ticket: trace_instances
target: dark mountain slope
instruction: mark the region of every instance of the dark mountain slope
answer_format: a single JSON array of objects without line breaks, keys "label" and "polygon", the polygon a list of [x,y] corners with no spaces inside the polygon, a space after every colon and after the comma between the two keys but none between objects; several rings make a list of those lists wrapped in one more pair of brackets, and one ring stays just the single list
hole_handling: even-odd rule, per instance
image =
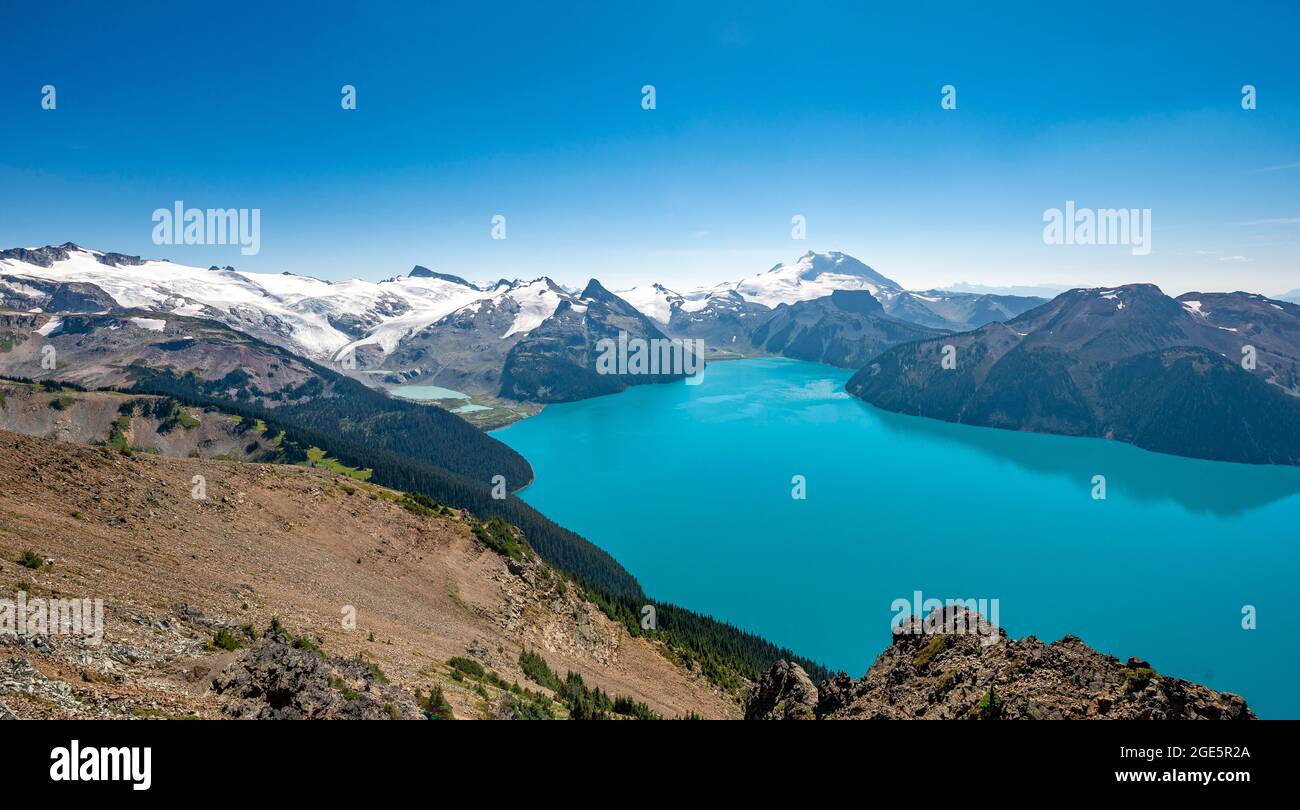
[{"label": "dark mountain slope", "polygon": [[[1071,291],[1004,324],[992,324],[974,331],[897,347],[876,358],[847,383],[848,392],[887,410],[963,423],[1042,432],[1114,438],[1157,451],[1202,458],[1257,463],[1300,464],[1300,406],[1295,367],[1300,354],[1300,308],[1243,293],[1166,297],[1153,285],[1132,285],[1113,289]],[[946,345],[955,349],[956,368],[946,370],[941,363]],[[1255,369],[1242,368],[1243,348],[1253,349],[1258,360]]]},{"label": "dark mountain slope", "polygon": [[[0,312],[0,375],[29,380],[70,382],[88,388],[109,388],[181,396],[192,404],[225,409],[224,404],[237,404],[260,413],[282,413],[295,424],[375,448],[406,452],[451,473],[487,483],[493,475],[504,475],[511,489],[521,487],[533,478],[530,465],[510,448],[445,410],[393,398],[309,360],[213,321],[129,310],[107,314],[58,316]],[[45,357],[53,357],[53,368],[42,367]]]},{"label": "dark mountain slope", "polygon": [[856,369],[886,349],[900,343],[933,337],[946,332],[902,321],[886,315],[881,305],[870,292],[863,290],[838,290],[826,297],[777,307],[770,317],[754,330],[751,341],[756,348],[792,358]]}]

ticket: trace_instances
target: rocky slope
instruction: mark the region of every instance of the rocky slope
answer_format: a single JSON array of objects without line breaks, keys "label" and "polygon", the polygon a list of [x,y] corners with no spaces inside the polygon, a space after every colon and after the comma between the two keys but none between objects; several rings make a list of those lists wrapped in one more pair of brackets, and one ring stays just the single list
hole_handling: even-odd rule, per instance
[{"label": "rocky slope", "polygon": [[[1139,284],[1110,289],[1074,290],[1005,323],[995,323],[970,332],[898,346],[881,354],[849,380],[848,392],[886,410],[956,422],[1020,430],[1112,438],[1157,451],[1202,458],[1255,463],[1300,464],[1300,307],[1245,293],[1217,294],[1190,293],[1173,300],[1152,285]],[[945,350],[953,359],[953,368],[944,368]],[[1253,368],[1242,362],[1249,354]]]},{"label": "rocky slope", "polygon": [[1255,719],[1243,698],[1156,673],[1146,662],[1131,657],[1126,663],[1093,650],[1073,635],[1047,645],[1032,636],[1014,640],[961,607],[949,607],[926,618],[912,617],[860,680],[841,675],[816,687],[799,666],[779,661],[754,687],[746,708],[746,719]]},{"label": "rocky slope", "polygon": [[131,387],[149,370],[183,376],[190,374],[216,392],[241,392],[242,401],[273,407],[334,394],[334,382],[316,366],[278,347],[259,341],[218,323],[188,316],[167,316],[140,310],[117,310],[111,313],[73,314],[23,313],[0,310],[0,375],[36,380],[56,379],[90,388]]},{"label": "rocky slope", "polygon": [[[537,652],[558,674],[573,670],[591,687],[638,702],[664,716],[735,717],[740,707],[701,676],[668,659],[656,642],[632,636],[514,537],[510,554],[467,512],[426,508],[395,492],[321,471],[296,467],[133,455],[0,432],[0,599],[98,598],[104,600],[104,640],[97,645],[75,636],[0,635],[0,709],[24,717],[422,717],[439,688],[456,718],[529,716],[544,709],[562,718],[568,711],[551,690],[529,679],[520,666],[521,652]],[[202,476],[205,497],[195,498],[196,476]]]},{"label": "rocky slope", "polygon": [[0,380],[0,430],[61,441],[104,446],[176,457],[251,459],[274,452],[272,443],[250,429],[250,423],[213,409],[186,408],[166,397],[139,396],[109,392],[87,392]]},{"label": "rocky slope", "polygon": [[334,370],[209,319],[133,310],[86,314],[19,313],[0,310],[0,376],[50,383],[70,383],[87,388],[118,388],[141,393],[166,394],[188,402],[232,412],[251,409],[257,417],[274,415],[298,426],[379,449],[417,455],[421,461],[482,482],[499,473],[522,484],[531,479],[531,469],[518,454],[445,409],[394,399]]}]

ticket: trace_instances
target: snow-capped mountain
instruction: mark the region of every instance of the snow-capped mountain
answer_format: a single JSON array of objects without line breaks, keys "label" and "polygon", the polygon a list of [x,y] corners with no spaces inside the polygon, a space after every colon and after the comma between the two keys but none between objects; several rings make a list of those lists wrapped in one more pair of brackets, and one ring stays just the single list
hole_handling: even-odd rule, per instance
[{"label": "snow-capped mountain", "polygon": [[773,308],[781,304],[789,304],[825,297],[837,290],[866,290],[881,301],[903,291],[902,286],[854,258],[840,252],[818,253],[810,251],[791,264],[778,264],[766,272],[734,282],[718,285],[718,290],[734,290],[747,300]]},{"label": "snow-capped mountain", "polygon": [[488,294],[459,279],[426,271],[375,283],[356,279],[334,283],[299,275],[243,272],[230,268],[203,268],[91,250],[69,243],[61,246],[0,251],[0,296],[7,306],[17,307],[51,294],[62,284],[90,284],[106,293],[121,307],[210,318],[317,360],[332,360],[345,348],[359,342],[374,342],[389,352],[407,333],[435,321],[464,304]]},{"label": "snow-capped mountain", "polygon": [[[534,398],[548,402],[600,388],[587,378],[584,340],[624,329],[632,336],[703,339],[710,357],[770,350],[750,342],[757,329],[787,308],[847,292],[872,296],[890,317],[939,329],[962,329],[1013,316],[1042,302],[1038,299],[934,291],[914,293],[844,253],[807,253],[796,261],[741,280],[680,292],[655,283],[611,294],[593,280],[579,293],[545,278],[478,284],[418,265],[409,274],[374,283],[358,279],[330,282],[302,275],[243,272],[230,267],[195,267],[67,245],[0,251],[0,307],[26,312],[99,313],[122,310],[208,318],[378,386],[416,380],[478,395]],[[540,363],[567,381],[562,385],[524,368],[524,361]],[[838,309],[803,308],[800,316]]]},{"label": "snow-capped mountain", "polygon": [[[618,295],[639,309],[671,334],[678,335],[675,323],[685,327],[692,324],[697,332],[708,317],[707,309],[726,304],[733,296],[756,307],[772,310],[782,306],[824,298],[838,291],[866,291],[881,303],[886,315],[930,327],[948,329],[971,329],[992,321],[1006,319],[1046,302],[1045,298],[936,290],[912,292],[851,256],[838,252],[818,253],[810,251],[789,264],[779,264],[765,272],[736,281],[679,292],[656,283],[619,291]],[[698,313],[692,318],[681,317],[687,313]]]},{"label": "snow-capped mountain", "polygon": [[[687,303],[685,296],[657,283],[621,290],[615,290],[615,294],[633,306],[653,321],[661,326],[665,326],[670,322],[673,312]],[[697,295],[691,302],[691,306],[701,305],[708,295]]]}]

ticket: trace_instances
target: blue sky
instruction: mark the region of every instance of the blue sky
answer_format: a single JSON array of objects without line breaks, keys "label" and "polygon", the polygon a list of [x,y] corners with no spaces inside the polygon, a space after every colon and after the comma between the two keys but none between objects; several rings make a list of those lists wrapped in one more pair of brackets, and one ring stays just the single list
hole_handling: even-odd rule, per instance
[{"label": "blue sky", "polygon": [[[810,250],[845,250],[914,289],[951,283],[1098,285],[1150,280],[1175,293],[1191,289],[1246,289],[1273,294],[1300,287],[1300,13],[1282,3],[1186,4],[1178,14],[1117,2],[1064,9],[1058,4],[837,4],[669,3],[539,4],[411,3],[223,5],[220,15],[202,4],[136,3],[129,12],[54,1],[6,11],[7,46],[0,92],[0,247],[68,242],[194,264],[379,280],[418,264],[474,278],[550,276],[576,286],[595,276],[614,288],[652,279],[683,288],[751,274]],[[235,246],[153,245],[152,212],[179,199],[197,207],[261,208],[261,253],[243,257]],[[1068,200],[1086,208],[1152,208],[1152,254],[1134,257],[1128,247],[1044,245],[1042,213]],[[357,110],[341,110],[340,86],[357,86]],[[1241,109],[1241,85],[1258,88],[1258,109]],[[940,109],[940,87],[957,87],[957,110]],[[57,87],[57,109],[41,110],[41,86]],[[508,239],[490,239],[490,220],[505,214]],[[807,240],[790,238],[794,214],[807,217]],[[657,110],[640,108],[644,84],[656,86]]]}]

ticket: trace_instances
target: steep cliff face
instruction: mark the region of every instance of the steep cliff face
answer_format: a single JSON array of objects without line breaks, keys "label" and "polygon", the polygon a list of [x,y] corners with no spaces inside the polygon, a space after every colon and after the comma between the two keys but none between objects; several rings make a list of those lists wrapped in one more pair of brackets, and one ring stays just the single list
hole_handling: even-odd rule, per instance
[{"label": "steep cliff face", "polygon": [[933,612],[924,622],[914,616],[860,680],[841,675],[815,688],[799,666],[779,661],[754,687],[746,707],[746,719],[1256,719],[1241,697],[1156,673],[1148,663],[1132,657],[1126,663],[1094,650],[1072,635],[1047,645],[1032,636],[1015,640],[984,622],[983,617],[959,607]]}]

